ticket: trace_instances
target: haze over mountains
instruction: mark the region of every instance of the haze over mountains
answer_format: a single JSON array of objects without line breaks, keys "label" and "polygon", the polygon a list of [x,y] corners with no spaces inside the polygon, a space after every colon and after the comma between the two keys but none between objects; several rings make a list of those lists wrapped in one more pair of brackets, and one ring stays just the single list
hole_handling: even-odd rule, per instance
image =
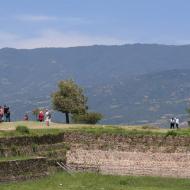
[{"label": "haze over mountains", "polygon": [[[24,113],[38,107],[46,107],[51,105],[50,96],[52,92],[56,90],[57,81],[73,78],[80,86],[84,87],[85,92],[88,97],[89,106],[91,110],[103,113],[104,117],[103,123],[111,123],[116,124],[127,123],[131,124],[146,123],[162,123],[167,124],[168,119],[172,116],[177,116],[182,120],[188,119],[185,109],[189,106],[190,96],[190,45],[176,46],[149,44],[133,44],[135,45],[111,46],[97,46],[64,48],[44,48],[28,50],[21,50],[9,48],[4,48],[0,50],[0,84],[1,88],[0,99],[0,105],[7,104],[11,107],[13,118],[18,120],[22,119]],[[55,115],[55,120],[65,120],[59,115]]]}]

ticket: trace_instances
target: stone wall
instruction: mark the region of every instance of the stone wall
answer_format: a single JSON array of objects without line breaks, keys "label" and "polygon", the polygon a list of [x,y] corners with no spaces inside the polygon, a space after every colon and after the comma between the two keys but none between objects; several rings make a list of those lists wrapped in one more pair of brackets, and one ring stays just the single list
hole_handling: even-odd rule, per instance
[{"label": "stone wall", "polygon": [[28,179],[45,176],[48,174],[48,166],[47,162],[45,158],[34,158],[32,159],[22,160],[4,161],[0,161],[0,182],[10,181],[19,180]]},{"label": "stone wall", "polygon": [[77,170],[89,170],[98,171],[102,173],[110,174],[127,175],[136,175],[159,176],[177,177],[184,178],[190,178],[190,137],[156,136],[134,136],[110,135],[106,134],[98,136],[92,134],[72,133],[67,133],[64,138],[65,142],[70,143],[71,149],[67,153],[67,164]]},{"label": "stone wall", "polygon": [[137,135],[130,135],[126,136],[120,135],[104,134],[100,135],[96,135],[88,133],[81,133],[73,132],[75,133],[70,132],[69,133],[65,133],[64,138],[64,142],[76,147],[81,147],[81,146],[86,149],[93,149],[110,150],[115,149],[113,150],[127,151],[131,152],[136,151],[145,152],[149,151],[154,152],[163,152],[167,153],[182,152],[190,152],[190,137],[182,136],[159,136]]},{"label": "stone wall", "polygon": [[[17,175],[19,179],[30,178],[39,174],[46,175],[46,165],[56,167],[56,159],[59,159],[64,162],[65,160],[65,151],[67,150],[66,159],[67,164],[77,170],[87,170],[110,174],[127,175],[149,175],[153,176],[186,177],[190,178],[190,137],[174,136],[165,136],[131,135],[126,136],[122,135],[104,134],[96,134],[80,132],[66,132],[58,135],[47,135],[40,137],[24,137],[4,138],[0,139],[0,157],[4,157],[13,155],[15,147],[19,149],[19,154],[24,155],[32,155],[52,157],[50,161],[35,160],[21,164],[21,161],[4,162],[0,162],[0,181],[2,181],[10,179],[15,180]],[[65,145],[70,147],[65,150]],[[10,170],[13,166],[13,171]],[[4,174],[8,171],[7,175]]]},{"label": "stone wall", "polygon": [[65,157],[67,147],[66,147],[65,143],[58,143],[54,144],[34,144],[22,146],[16,146],[13,144],[12,146],[3,148],[2,146],[0,149],[0,157],[4,158],[18,156],[50,156],[50,154],[56,154],[57,156],[60,155],[61,157]]},{"label": "stone wall", "polygon": [[25,146],[35,144],[39,144],[37,145],[44,144],[54,144],[59,143],[64,141],[64,133],[61,133],[57,135],[51,135],[35,136],[24,136],[16,137],[0,138],[0,147],[4,148],[6,147],[10,147],[14,145],[15,146]]},{"label": "stone wall", "polygon": [[75,168],[77,170],[89,170],[98,171],[105,174],[126,175],[138,175],[145,176],[143,175],[152,176],[162,176],[173,177],[190,178],[190,154],[178,153],[154,153],[148,152],[144,153],[140,152],[111,151],[93,150],[87,150],[80,149],[76,150],[72,150],[68,152],[67,157],[67,164],[71,167]]}]

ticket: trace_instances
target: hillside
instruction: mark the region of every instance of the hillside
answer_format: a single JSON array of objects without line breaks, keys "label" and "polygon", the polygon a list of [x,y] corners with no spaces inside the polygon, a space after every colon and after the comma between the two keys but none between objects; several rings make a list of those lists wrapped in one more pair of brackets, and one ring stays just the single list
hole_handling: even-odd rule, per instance
[{"label": "hillside", "polygon": [[[176,178],[190,178],[190,157],[189,152],[190,132],[190,128],[174,130],[158,128],[151,126],[129,126],[89,125],[69,125],[52,123],[51,127],[45,127],[44,123],[36,122],[11,122],[11,123],[1,123],[2,130],[0,132],[0,187],[4,186],[1,183],[9,182],[10,186],[17,183],[10,183],[16,181],[32,180],[29,182],[33,184],[34,180],[39,179],[46,177],[53,178],[57,181],[54,187],[60,184],[66,184],[64,180],[66,176],[61,171],[66,171],[68,175],[74,178],[81,175],[85,175],[85,172],[89,172],[93,175],[108,174],[113,176],[116,175],[119,177],[124,176],[139,176],[147,176],[152,177],[161,182],[158,177],[162,177],[163,181],[172,177],[176,181],[180,181]],[[58,182],[53,176],[59,175],[63,182]],[[178,189],[183,186],[179,184]],[[19,126],[15,131],[15,126]],[[151,189],[154,189],[155,183]]]},{"label": "hillside", "polygon": [[[189,102],[190,87],[189,83],[190,59],[190,46],[177,46],[134,44],[135,45],[111,46],[98,46],[67,48],[47,48],[28,50],[22,50],[6,48],[0,50],[0,83],[1,87],[0,100],[0,105],[7,104],[11,107],[13,119],[20,120],[25,112],[37,107],[46,107],[51,105],[50,98],[51,93],[56,89],[56,85],[59,80],[71,78],[75,80],[78,84],[84,87],[86,94],[89,98],[90,109],[103,113],[104,117],[103,123],[112,123],[116,124],[127,123],[131,124],[144,123],[157,123],[167,125],[168,119],[174,115],[180,117],[180,120],[185,120],[187,117],[185,110],[188,106]],[[64,121],[64,118],[59,114],[55,114],[53,118],[57,121]]]}]

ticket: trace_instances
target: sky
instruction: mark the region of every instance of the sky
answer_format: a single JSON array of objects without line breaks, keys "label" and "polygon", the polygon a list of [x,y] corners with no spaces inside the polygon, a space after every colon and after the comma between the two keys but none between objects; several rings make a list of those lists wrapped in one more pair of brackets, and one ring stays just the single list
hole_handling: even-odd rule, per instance
[{"label": "sky", "polygon": [[190,26],[189,22],[190,16],[190,0],[0,0],[0,48],[9,47],[21,49],[25,48],[29,49],[43,47],[69,47],[95,45],[114,45],[140,43],[151,43],[179,45],[186,44],[190,44]]}]

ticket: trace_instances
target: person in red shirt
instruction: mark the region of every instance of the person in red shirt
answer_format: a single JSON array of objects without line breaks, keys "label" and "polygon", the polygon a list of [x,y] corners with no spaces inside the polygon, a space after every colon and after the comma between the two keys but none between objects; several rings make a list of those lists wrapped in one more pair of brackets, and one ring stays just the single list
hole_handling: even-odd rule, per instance
[{"label": "person in red shirt", "polygon": [[44,115],[43,111],[40,111],[38,116],[38,120],[41,122],[44,121]]}]

